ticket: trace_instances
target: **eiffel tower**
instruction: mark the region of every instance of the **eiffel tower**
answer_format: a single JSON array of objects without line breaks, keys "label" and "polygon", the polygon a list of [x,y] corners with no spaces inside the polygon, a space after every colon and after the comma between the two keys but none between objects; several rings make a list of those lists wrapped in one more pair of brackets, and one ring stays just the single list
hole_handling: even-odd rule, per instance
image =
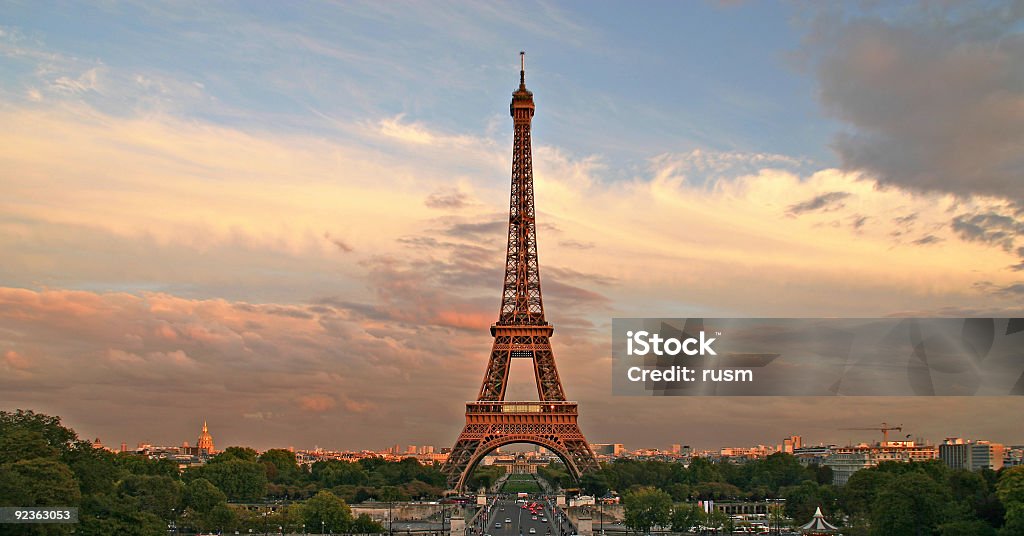
[{"label": "eiffel tower", "polygon": [[[520,86],[513,94],[510,108],[514,129],[509,226],[505,276],[499,320],[489,328],[494,340],[489,360],[477,401],[466,403],[466,424],[442,469],[452,490],[462,491],[471,472],[484,456],[499,447],[513,443],[531,443],[548,449],[564,462],[571,476],[578,480],[582,473],[600,468],[577,423],[578,407],[576,402],[566,400],[550,344],[553,326],[545,321],[537,251],[531,144],[531,123],[535,110],[533,95],[525,86],[525,53],[521,53]],[[533,359],[539,401],[505,401],[505,395],[511,359]]]}]

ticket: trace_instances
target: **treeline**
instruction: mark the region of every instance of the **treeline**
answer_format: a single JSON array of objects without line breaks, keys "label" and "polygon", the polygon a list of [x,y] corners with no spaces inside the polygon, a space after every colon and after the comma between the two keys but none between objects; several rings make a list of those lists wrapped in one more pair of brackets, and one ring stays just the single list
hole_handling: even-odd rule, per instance
[{"label": "treeline", "polygon": [[313,496],[321,490],[327,490],[351,503],[358,503],[371,499],[382,501],[403,501],[436,498],[443,494],[445,479],[437,465],[425,466],[412,457],[396,462],[389,462],[379,458],[367,458],[354,462],[335,460],[317,461],[309,467],[298,464],[293,453],[282,449],[272,449],[260,454],[248,447],[229,447],[204,465],[187,469],[182,476],[186,481],[201,477],[212,482],[232,500],[253,501],[265,498],[288,500],[302,500]]},{"label": "treeline", "polygon": [[[318,462],[309,468],[298,465],[292,452],[274,449],[259,455],[250,448],[232,447],[212,458],[209,463],[180,472],[175,462],[93,448],[90,442],[80,440],[74,431],[62,425],[59,418],[22,410],[11,412],[0,411],[0,506],[70,506],[79,507],[79,523],[72,525],[6,525],[5,534],[165,535],[170,524],[186,531],[262,531],[268,526],[297,531],[304,525],[310,530],[321,528],[338,532],[374,533],[384,529],[366,516],[353,517],[348,503],[371,499],[398,501],[441,496],[445,481],[438,468],[421,466],[414,458],[392,463],[379,459],[361,460],[357,463],[334,461]],[[243,503],[263,503],[268,499],[281,499],[276,508]]]},{"label": "treeline", "polygon": [[646,533],[652,525],[671,527],[677,532],[698,524],[728,528],[729,520],[722,515],[704,516],[692,506],[697,499],[748,500],[783,499],[784,509],[779,514],[798,523],[808,522],[819,505],[829,522],[844,526],[844,534],[852,536],[920,534],[983,536],[1024,535],[1024,467],[976,472],[950,469],[939,460],[911,463],[886,462],[854,473],[845,486],[833,487],[831,473],[827,468],[801,465],[795,457],[781,453],[743,464],[713,463],[701,458],[695,458],[687,468],[678,463],[651,461],[619,460],[603,466],[600,472],[585,476],[580,483],[585,492],[603,495],[611,488],[623,494],[627,521],[635,530]]}]

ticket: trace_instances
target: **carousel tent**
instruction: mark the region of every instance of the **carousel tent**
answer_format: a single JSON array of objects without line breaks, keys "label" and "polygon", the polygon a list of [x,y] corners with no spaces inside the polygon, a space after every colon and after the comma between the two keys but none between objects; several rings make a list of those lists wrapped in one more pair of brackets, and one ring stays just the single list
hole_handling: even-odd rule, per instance
[{"label": "carousel tent", "polygon": [[830,533],[838,531],[839,529],[825,520],[819,505],[817,508],[811,521],[805,524],[800,527],[801,531],[805,533],[815,534],[824,533]]}]

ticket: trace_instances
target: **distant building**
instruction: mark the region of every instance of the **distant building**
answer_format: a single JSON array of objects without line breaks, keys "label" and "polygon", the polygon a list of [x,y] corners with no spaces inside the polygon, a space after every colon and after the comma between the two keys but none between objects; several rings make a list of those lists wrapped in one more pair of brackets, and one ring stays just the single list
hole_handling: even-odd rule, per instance
[{"label": "distant building", "polygon": [[787,453],[792,454],[798,449],[802,449],[802,437],[798,435],[794,435],[784,439],[782,444],[779,447],[779,452]]},{"label": "distant building", "polygon": [[939,451],[937,447],[930,445],[919,445],[912,441],[889,441],[884,443],[877,443],[873,445],[861,444],[856,446],[838,447],[832,448],[831,452],[825,459],[824,464],[833,470],[834,485],[845,485],[852,474],[858,470],[873,467],[884,461],[907,462],[916,462],[939,458]]},{"label": "distant building", "polygon": [[211,435],[208,430],[207,423],[204,419],[203,426],[197,442],[196,448],[198,449],[198,453],[210,455],[215,453],[214,443]]},{"label": "distant building", "polygon": [[592,444],[591,446],[596,455],[613,456],[619,456],[623,454],[624,450],[623,444]]},{"label": "distant building", "polygon": [[939,445],[939,458],[949,467],[955,469],[964,469],[975,471],[985,468],[995,470],[1001,469],[1004,465],[1006,448],[1001,444],[984,441],[973,441],[960,438],[946,438],[943,443]]},{"label": "distant building", "polygon": [[102,443],[100,439],[101,438],[96,437],[92,444],[92,448],[97,449],[103,449],[105,448]]},{"label": "distant building", "polygon": [[545,457],[533,456],[528,458],[525,453],[519,453],[513,456],[504,456],[496,457],[493,462],[494,466],[504,468],[506,473],[511,474],[533,474],[537,473],[538,467],[546,465],[551,461]]}]

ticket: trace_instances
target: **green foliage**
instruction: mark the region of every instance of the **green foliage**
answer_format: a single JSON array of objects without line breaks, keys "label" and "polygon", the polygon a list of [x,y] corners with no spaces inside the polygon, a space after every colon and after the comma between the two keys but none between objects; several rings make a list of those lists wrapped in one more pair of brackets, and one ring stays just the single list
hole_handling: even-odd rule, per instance
[{"label": "green foliage", "polygon": [[90,444],[83,444],[63,455],[62,459],[72,470],[79,485],[82,495],[105,493],[112,493],[117,482],[121,480],[127,473],[117,462],[117,455],[104,449],[93,449]]},{"label": "green foliage", "polygon": [[697,498],[704,499],[714,499],[718,500],[725,499],[735,499],[743,497],[744,493],[737,487],[731,484],[720,482],[702,482],[697,484],[692,488],[692,492]]},{"label": "green foliage", "polygon": [[178,478],[179,474],[177,464],[171,460],[165,459],[153,459],[132,453],[119,453],[115,458],[117,465],[126,471],[138,475],[163,476],[174,478]]},{"label": "green foliage", "polygon": [[704,523],[706,519],[705,512],[695,504],[687,504],[683,505],[677,505],[673,510],[671,520],[671,530],[674,532],[687,532],[695,527]]},{"label": "green foliage", "polygon": [[351,532],[357,534],[379,534],[384,532],[385,530],[382,524],[373,520],[366,514],[361,514],[352,522]]},{"label": "green foliage", "polygon": [[232,446],[227,448],[222,452],[211,459],[209,463],[214,463],[225,462],[236,459],[238,460],[254,462],[258,460],[258,455],[257,451],[251,448],[247,447]]},{"label": "green foliage", "polygon": [[72,472],[65,464],[53,459],[35,458],[0,465],[0,505],[7,506],[74,506],[79,504],[81,497],[80,490]]},{"label": "green foliage", "polygon": [[182,512],[182,499],[184,487],[180,481],[166,476],[129,475],[118,485],[117,494],[123,500],[134,505],[137,511],[148,512],[160,517],[166,516],[173,512]]},{"label": "green foliage", "polygon": [[996,484],[996,494],[1005,509],[1005,525],[1002,533],[1009,534],[1024,534],[1024,466],[1018,466],[1002,471]]},{"label": "green foliage", "polygon": [[265,466],[257,461],[247,461],[237,457],[232,457],[228,460],[189,469],[186,474],[186,479],[204,478],[212,483],[223,492],[230,500],[253,501],[265,497],[267,490],[267,482]]},{"label": "green foliage", "polygon": [[208,530],[221,530],[227,527],[235,526],[237,523],[237,516],[235,510],[223,503],[214,506],[208,513],[203,516],[201,524],[201,528]]},{"label": "green foliage", "polygon": [[584,493],[596,497],[604,497],[609,491],[609,484],[606,476],[601,472],[595,473],[587,473],[582,476],[580,482],[580,487]]},{"label": "green foliage", "polygon": [[184,491],[184,504],[195,511],[204,514],[211,512],[217,506],[226,503],[226,495],[212,483],[204,478],[197,478],[188,483]]},{"label": "green foliage", "polygon": [[625,515],[625,525],[631,529],[645,534],[649,532],[651,527],[669,525],[671,521],[672,511],[672,497],[662,490],[651,488],[639,488],[624,495],[623,500]]},{"label": "green foliage", "polygon": [[271,449],[259,456],[258,461],[264,464],[268,481],[275,483],[293,483],[299,480],[302,475],[302,471],[298,465],[295,456],[293,452],[283,449]]},{"label": "green foliage", "polygon": [[840,505],[847,514],[854,516],[866,516],[870,514],[879,492],[895,478],[893,474],[873,469],[868,469],[855,472],[850,477],[846,485],[840,491]]},{"label": "green foliage", "polygon": [[552,488],[568,488],[573,487],[573,480],[562,462],[553,462],[544,467],[539,467],[537,475],[547,481]]},{"label": "green foliage", "polygon": [[782,489],[782,496],[786,499],[785,506],[785,514],[792,519],[801,520],[808,520],[813,516],[816,509],[820,506],[827,517],[833,517],[834,511],[833,506],[836,502],[836,493],[832,486],[822,486],[811,480],[807,480],[798,485]]},{"label": "green foliage", "polygon": [[60,452],[50,444],[39,431],[14,428],[0,436],[0,464],[32,459],[37,458],[57,458]]},{"label": "green foliage", "polygon": [[876,536],[896,536],[932,534],[935,529],[947,519],[952,498],[949,489],[938,482],[924,471],[900,471],[896,478],[887,483],[877,494],[872,512],[872,534]]},{"label": "green foliage", "polygon": [[474,490],[481,488],[490,489],[504,472],[503,468],[491,466],[478,466],[473,471],[467,480],[467,489]]},{"label": "green foliage", "polygon": [[937,533],[940,536],[995,536],[996,532],[994,528],[980,520],[974,520],[972,521],[955,521],[939,525]]},{"label": "green foliage", "polygon": [[323,521],[325,529],[337,533],[349,531],[353,521],[351,511],[348,505],[342,500],[329,491],[324,490],[302,504],[301,511],[301,518],[308,527],[320,527]]},{"label": "green foliage", "polygon": [[33,432],[41,436],[49,446],[61,453],[67,452],[73,448],[78,438],[74,431],[63,426],[59,417],[54,417],[42,414],[38,414],[30,410],[23,410],[19,409],[14,412],[0,411],[0,437],[8,436],[18,431]]},{"label": "green foliage", "polygon": [[362,464],[336,460],[326,460],[313,463],[311,469],[311,476],[312,480],[322,486],[328,488],[343,485],[366,485],[369,480],[369,474]]}]

